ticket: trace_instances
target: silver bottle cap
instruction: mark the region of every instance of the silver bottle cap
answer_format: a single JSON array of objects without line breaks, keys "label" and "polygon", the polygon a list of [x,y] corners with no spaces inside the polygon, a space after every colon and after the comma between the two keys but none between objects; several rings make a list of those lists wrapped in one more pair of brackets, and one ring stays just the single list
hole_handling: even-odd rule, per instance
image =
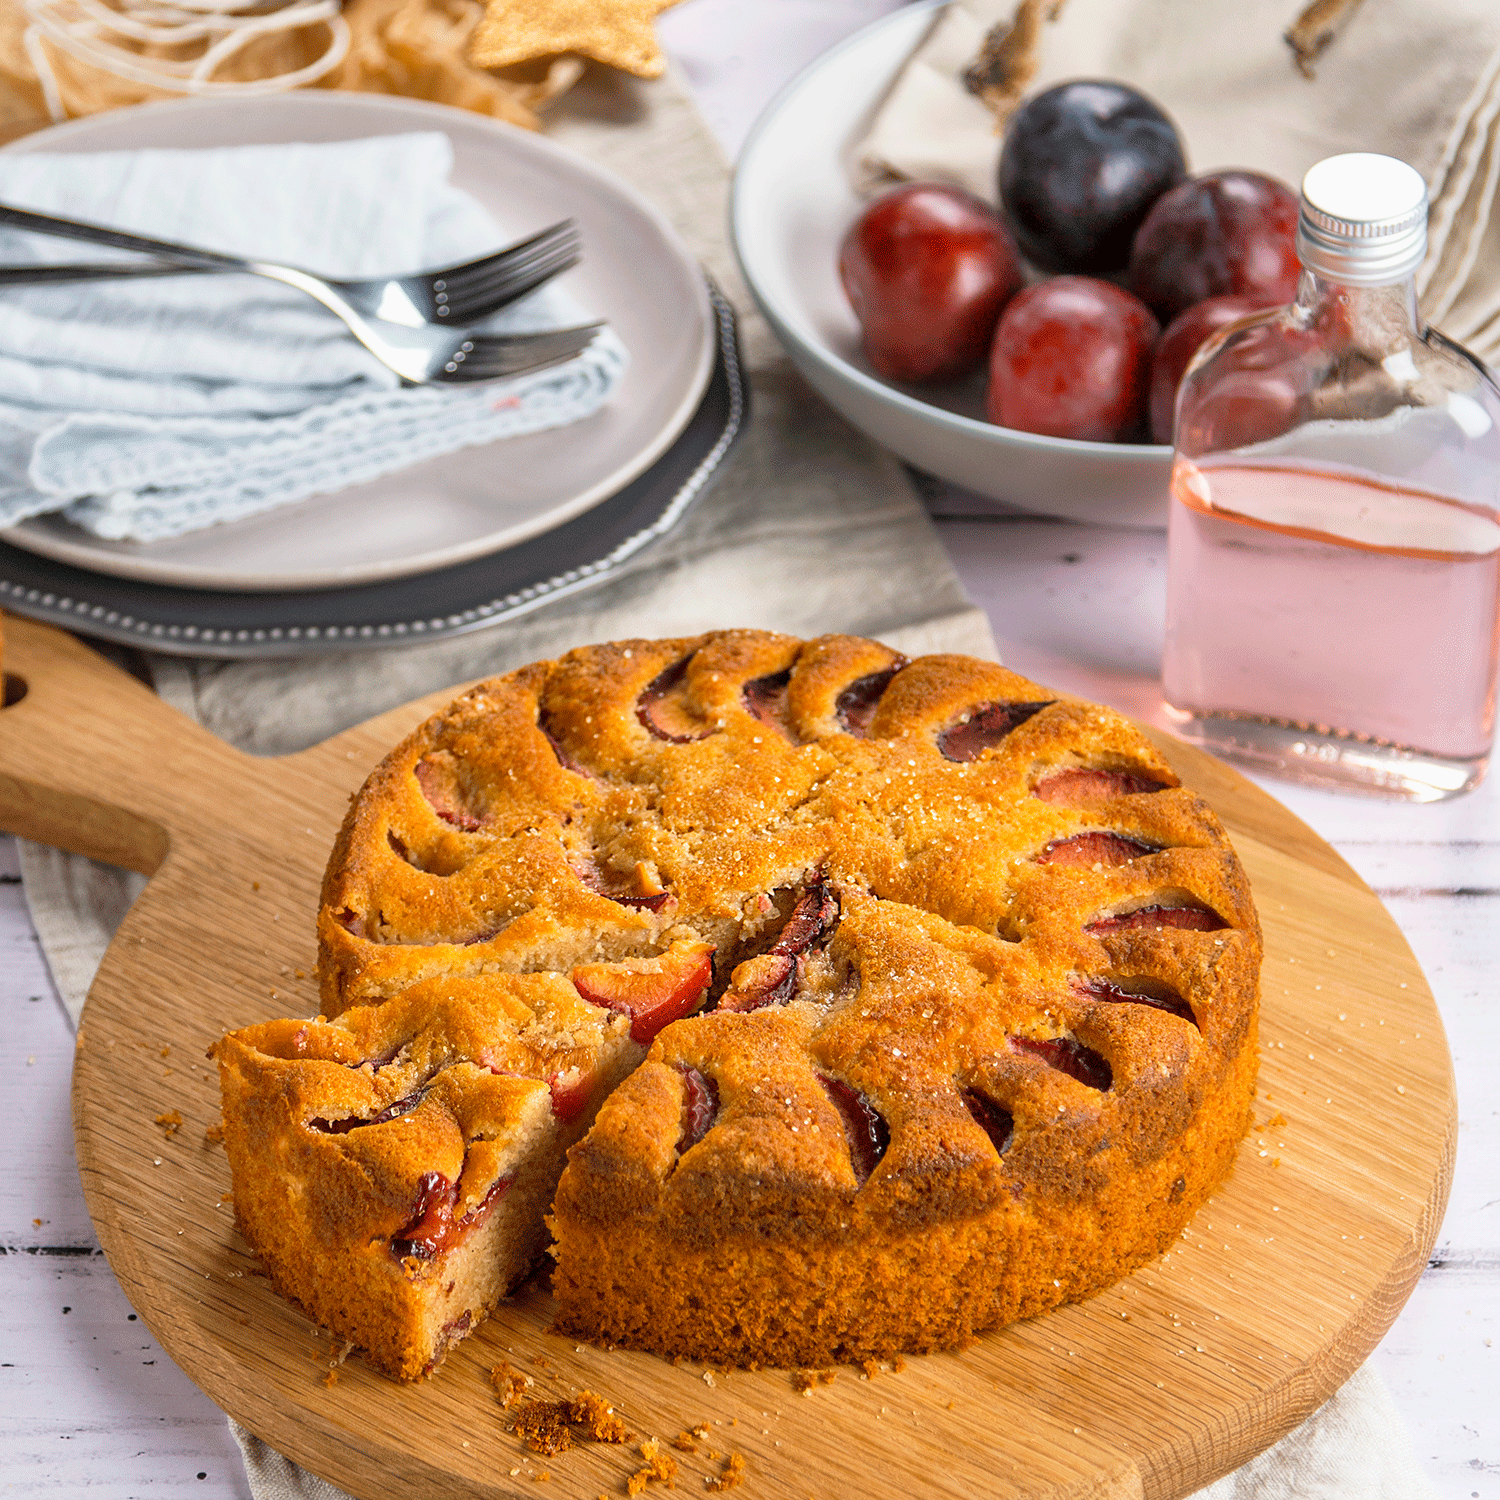
[{"label": "silver bottle cap", "polygon": [[1416,272],[1425,255],[1428,200],[1425,181],[1415,169],[1396,158],[1370,153],[1350,153],[1327,158],[1310,169],[1303,181],[1296,250],[1305,268],[1332,281],[1361,286],[1388,285],[1404,281]]}]

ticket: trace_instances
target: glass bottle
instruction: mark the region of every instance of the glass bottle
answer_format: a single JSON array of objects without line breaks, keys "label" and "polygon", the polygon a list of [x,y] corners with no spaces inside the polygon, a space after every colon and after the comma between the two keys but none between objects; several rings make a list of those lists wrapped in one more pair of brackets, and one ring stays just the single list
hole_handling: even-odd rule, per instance
[{"label": "glass bottle", "polygon": [[1427,802],[1468,791],[1483,777],[1494,736],[1497,653],[1500,649],[1500,389],[1481,361],[1420,320],[1413,281],[1426,245],[1426,188],[1418,172],[1390,157],[1350,153],[1315,165],[1304,180],[1297,243],[1303,270],[1294,304],[1229,325],[1196,353],[1177,396],[1163,685],[1167,713],[1180,735],[1213,751],[1297,781]]}]

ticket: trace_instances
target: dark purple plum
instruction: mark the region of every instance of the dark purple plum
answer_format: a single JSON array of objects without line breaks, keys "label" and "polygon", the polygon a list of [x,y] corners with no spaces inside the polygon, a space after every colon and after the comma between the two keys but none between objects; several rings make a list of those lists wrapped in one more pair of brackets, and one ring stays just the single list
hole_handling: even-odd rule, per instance
[{"label": "dark purple plum", "polygon": [[1212,297],[1194,305],[1173,319],[1158,341],[1153,358],[1150,397],[1150,418],[1153,442],[1168,445],[1172,443],[1176,392],[1189,362],[1207,338],[1230,323],[1260,310],[1263,304],[1257,299],[1237,296]]},{"label": "dark purple plum", "polygon": [[1130,440],[1142,426],[1146,414],[1152,351],[1161,329],[1149,309],[1132,294],[1111,283],[1088,277],[1060,276],[1031,285],[1014,298],[1000,320],[992,350],[986,408],[989,420],[1004,427],[1056,437],[1109,442]]},{"label": "dark purple plum", "polygon": [[846,234],[840,250],[839,271],[847,295],[861,325],[864,351],[871,366],[884,378],[912,382],[943,382],[962,376],[984,360],[1002,309],[1024,282],[1020,260],[1010,233],[991,207],[964,191],[937,183],[911,183],[893,189],[871,204]]},{"label": "dark purple plum", "polygon": [[1129,285],[1166,323],[1208,297],[1244,296],[1267,308],[1292,301],[1301,271],[1295,245],[1299,208],[1298,194],[1275,179],[1250,171],[1226,170],[1204,175],[1176,186],[1154,204],[1138,231],[1130,260]]},{"label": "dark purple plum", "polygon": [[1010,120],[1000,160],[999,191],[1004,212],[1025,257],[1044,270],[1099,275],[1122,270],[1129,263],[1134,234],[1157,198],[1187,177],[1183,144],[1170,118],[1149,98],[1124,84],[1101,80],[1078,80],[1047,89],[1023,105]]}]

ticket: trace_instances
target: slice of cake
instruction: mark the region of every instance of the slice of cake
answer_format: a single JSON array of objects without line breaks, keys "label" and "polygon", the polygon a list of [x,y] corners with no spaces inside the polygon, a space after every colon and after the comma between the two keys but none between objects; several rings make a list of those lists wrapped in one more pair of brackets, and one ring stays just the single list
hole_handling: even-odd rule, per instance
[{"label": "slice of cake", "polygon": [[428,980],[382,1006],[353,1008],[334,1020],[272,1021],[227,1035],[215,1045],[223,1097],[224,1140],[233,1173],[235,1210],[240,1227],[281,1292],[299,1303],[314,1320],[360,1346],[385,1373],[409,1379],[431,1371],[449,1344],[471,1329],[531,1270],[547,1243],[543,1222],[568,1146],[584,1132],[600,1101],[641,1059],[645,1048],[631,1038],[629,1016],[588,1003],[561,976],[538,974]]}]

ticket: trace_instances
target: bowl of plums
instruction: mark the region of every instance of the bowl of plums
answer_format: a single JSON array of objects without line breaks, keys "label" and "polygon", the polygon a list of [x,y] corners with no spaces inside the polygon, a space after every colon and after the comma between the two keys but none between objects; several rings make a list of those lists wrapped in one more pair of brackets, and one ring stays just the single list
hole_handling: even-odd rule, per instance
[{"label": "bowl of plums", "polygon": [[733,188],[732,234],[740,265],[757,304],[801,374],[856,427],[918,468],[993,500],[1070,519],[1139,527],[1165,526],[1174,396],[1183,371],[1204,340],[1243,316],[1291,301],[1300,272],[1294,246],[1299,197],[1289,186],[1249,169],[1191,171],[1187,144],[1162,106],[1121,81],[1087,78],[1052,85],[1024,100],[1005,124],[992,202],[942,182],[903,182],[868,195],[856,190],[852,156],[893,81],[930,24],[933,6],[911,6],[865,29],[796,78],[761,117],[742,153]]}]

